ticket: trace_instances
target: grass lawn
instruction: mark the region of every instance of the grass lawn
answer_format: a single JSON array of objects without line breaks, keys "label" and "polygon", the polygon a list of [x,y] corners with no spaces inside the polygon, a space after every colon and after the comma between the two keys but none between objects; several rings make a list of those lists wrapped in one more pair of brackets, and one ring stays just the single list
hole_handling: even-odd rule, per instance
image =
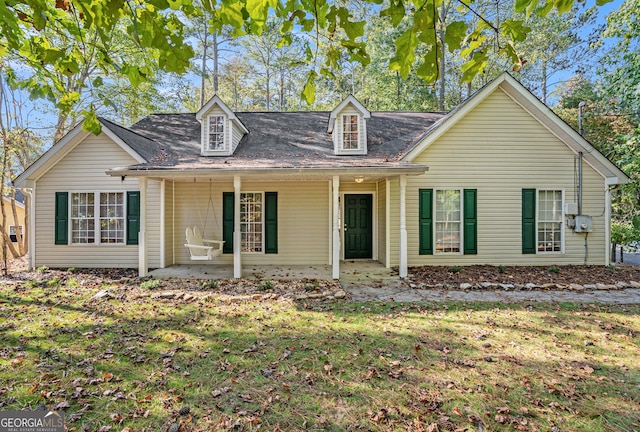
[{"label": "grass lawn", "polygon": [[72,278],[64,282],[54,279],[45,282],[0,286],[0,410],[34,409],[40,405],[64,410],[69,431],[210,431],[215,430],[322,431],[492,431],[497,430],[542,431],[640,430],[640,307],[566,304],[427,304],[265,301],[224,304],[215,296],[189,303],[150,297],[148,288],[110,286],[115,298],[91,299],[104,285],[79,282]]}]

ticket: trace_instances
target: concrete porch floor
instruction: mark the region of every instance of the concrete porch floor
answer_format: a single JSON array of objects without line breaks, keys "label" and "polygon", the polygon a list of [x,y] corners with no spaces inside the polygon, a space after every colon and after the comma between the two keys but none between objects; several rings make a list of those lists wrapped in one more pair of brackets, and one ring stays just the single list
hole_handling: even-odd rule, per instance
[{"label": "concrete porch floor", "polygon": [[[328,280],[332,279],[332,269],[330,265],[244,265],[242,271],[243,278],[252,280],[256,278],[282,280],[297,280],[305,278],[312,279],[323,279]],[[340,262],[340,281],[344,283],[383,281],[398,281],[397,271],[387,268],[379,262],[370,260],[349,260]],[[177,265],[150,271],[149,276],[162,279],[167,278],[224,279],[233,279],[233,265],[207,264],[189,264],[187,265]]]}]

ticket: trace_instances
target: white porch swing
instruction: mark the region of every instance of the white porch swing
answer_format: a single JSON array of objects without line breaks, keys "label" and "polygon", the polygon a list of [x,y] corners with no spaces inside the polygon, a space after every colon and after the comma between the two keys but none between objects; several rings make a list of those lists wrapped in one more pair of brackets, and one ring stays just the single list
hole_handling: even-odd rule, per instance
[{"label": "white porch swing", "polygon": [[[194,178],[194,200],[196,205],[196,209],[202,230],[197,225],[191,226],[191,222],[185,231],[186,241],[184,245],[189,252],[191,261],[209,261],[222,254],[223,250],[224,241],[217,240],[203,239],[202,234],[204,231],[206,234],[206,225],[210,207],[215,221],[216,228],[220,228],[213,207],[211,184],[211,179],[209,182],[209,197],[205,214],[204,223],[199,209],[196,188],[196,181]],[[190,222],[192,215],[190,211]]]}]

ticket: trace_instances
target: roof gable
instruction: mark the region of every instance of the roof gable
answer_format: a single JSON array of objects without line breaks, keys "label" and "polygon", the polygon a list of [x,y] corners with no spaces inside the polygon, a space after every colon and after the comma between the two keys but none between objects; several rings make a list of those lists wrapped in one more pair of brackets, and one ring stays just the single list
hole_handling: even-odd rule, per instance
[{"label": "roof gable", "polygon": [[371,116],[371,112],[352,95],[350,95],[342,101],[330,114],[329,119],[328,130],[327,128],[328,133],[332,133],[335,123],[337,117],[345,107],[350,103],[356,110],[360,112],[364,119],[369,119]]},{"label": "roof gable", "polygon": [[211,110],[216,106],[220,108],[230,120],[232,120],[245,134],[249,132],[245,126],[238,118],[232,110],[215,94],[204,106],[202,106],[195,116],[197,121],[202,122],[203,117]]},{"label": "roof gable", "polygon": [[403,155],[402,160],[410,162],[436,141],[483,101],[497,90],[501,90],[528,113],[537,120],[540,125],[548,130],[567,146],[575,154],[582,152],[587,163],[612,184],[625,183],[629,182],[629,177],[603,155],[528,90],[519,82],[506,72],[479,90],[473,95],[437,122],[418,139],[416,145]]}]

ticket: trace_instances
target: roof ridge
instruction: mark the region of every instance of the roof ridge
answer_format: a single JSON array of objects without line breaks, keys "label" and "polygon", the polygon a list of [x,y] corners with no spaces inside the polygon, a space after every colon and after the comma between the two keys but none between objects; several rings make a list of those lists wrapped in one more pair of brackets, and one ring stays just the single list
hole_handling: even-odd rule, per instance
[{"label": "roof ridge", "polygon": [[122,126],[103,117],[99,116],[98,115],[98,120],[105,121],[115,126],[125,130],[142,138],[146,139],[155,143],[158,143],[154,139],[141,134],[129,128]]}]

